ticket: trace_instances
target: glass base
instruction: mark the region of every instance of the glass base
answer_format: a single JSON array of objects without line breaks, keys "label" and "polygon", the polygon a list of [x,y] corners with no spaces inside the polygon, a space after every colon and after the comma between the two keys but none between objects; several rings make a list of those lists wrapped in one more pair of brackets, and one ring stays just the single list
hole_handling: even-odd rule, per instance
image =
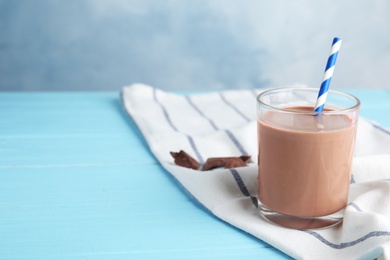
[{"label": "glass base", "polygon": [[282,214],[274,211],[268,208],[259,201],[258,202],[258,206],[259,212],[262,218],[271,223],[280,226],[293,229],[298,229],[302,230],[311,229],[320,229],[329,228],[339,224],[343,221],[344,209],[333,214],[324,216],[314,217],[299,217]]}]

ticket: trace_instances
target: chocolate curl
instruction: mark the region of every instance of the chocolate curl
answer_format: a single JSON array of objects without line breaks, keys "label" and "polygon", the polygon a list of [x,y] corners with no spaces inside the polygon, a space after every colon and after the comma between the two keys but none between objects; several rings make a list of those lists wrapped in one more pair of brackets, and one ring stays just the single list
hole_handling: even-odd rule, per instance
[{"label": "chocolate curl", "polygon": [[197,170],[200,168],[201,164],[193,158],[188,154],[182,150],[181,149],[178,153],[176,152],[170,152],[171,155],[174,159],[175,164],[180,166]]},{"label": "chocolate curl", "polygon": [[242,156],[238,157],[220,157],[208,158],[206,162],[203,167],[203,171],[205,171],[220,167],[229,168],[233,168],[246,166],[249,162],[251,158],[251,156]]}]

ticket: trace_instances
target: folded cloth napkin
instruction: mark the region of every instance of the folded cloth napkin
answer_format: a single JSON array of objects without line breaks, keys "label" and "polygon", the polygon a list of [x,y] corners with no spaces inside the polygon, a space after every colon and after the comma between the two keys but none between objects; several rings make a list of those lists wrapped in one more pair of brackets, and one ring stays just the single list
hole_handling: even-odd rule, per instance
[{"label": "folded cloth napkin", "polygon": [[[257,147],[256,124],[256,106],[255,97],[261,90],[229,90],[218,92],[185,95],[170,93],[142,84],[136,84],[122,88],[121,97],[126,111],[138,126],[153,153],[165,169],[199,202],[217,217],[270,244],[294,258],[301,259],[372,259],[379,256],[390,259],[389,251],[390,241],[390,132],[363,118],[359,119],[358,129],[349,200],[343,223],[332,228],[316,230],[298,230],[283,228],[269,223],[260,218],[256,207],[257,193]],[[219,169],[203,172],[174,165],[170,151],[178,152],[182,149],[203,164],[208,157],[251,155],[253,160],[248,166],[229,169]]]}]

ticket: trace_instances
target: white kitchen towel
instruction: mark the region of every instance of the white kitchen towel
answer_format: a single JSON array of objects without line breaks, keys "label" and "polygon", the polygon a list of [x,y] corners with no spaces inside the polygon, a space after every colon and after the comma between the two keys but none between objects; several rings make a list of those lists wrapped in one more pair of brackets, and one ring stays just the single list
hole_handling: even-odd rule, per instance
[{"label": "white kitchen towel", "polygon": [[[143,84],[136,84],[122,88],[121,96],[124,108],[139,128],[153,153],[165,169],[176,178],[191,195],[217,217],[268,243],[296,259],[372,259],[380,256],[384,258],[389,257],[390,227],[390,132],[363,118],[359,119],[355,156],[353,166],[349,204],[342,224],[331,228],[320,230],[294,230],[273,225],[260,218],[256,207],[257,193],[257,169],[256,96],[261,90],[229,90],[218,92],[185,95],[166,92]],[[202,163],[209,157],[252,155],[252,162],[246,167],[227,169],[220,169],[204,172],[176,166],[169,152],[183,150]]]}]

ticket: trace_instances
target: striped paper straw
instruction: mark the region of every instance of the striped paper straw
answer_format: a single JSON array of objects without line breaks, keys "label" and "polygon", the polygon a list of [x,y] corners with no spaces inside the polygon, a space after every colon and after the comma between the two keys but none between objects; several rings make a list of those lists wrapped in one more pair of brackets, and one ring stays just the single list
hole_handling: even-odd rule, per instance
[{"label": "striped paper straw", "polygon": [[334,38],[330,52],[329,58],[328,59],[323,77],[323,79],[316,102],[314,111],[319,112],[323,111],[323,110],[327,96],[330,83],[333,74],[336,61],[340,48],[342,40],[339,38]]}]

